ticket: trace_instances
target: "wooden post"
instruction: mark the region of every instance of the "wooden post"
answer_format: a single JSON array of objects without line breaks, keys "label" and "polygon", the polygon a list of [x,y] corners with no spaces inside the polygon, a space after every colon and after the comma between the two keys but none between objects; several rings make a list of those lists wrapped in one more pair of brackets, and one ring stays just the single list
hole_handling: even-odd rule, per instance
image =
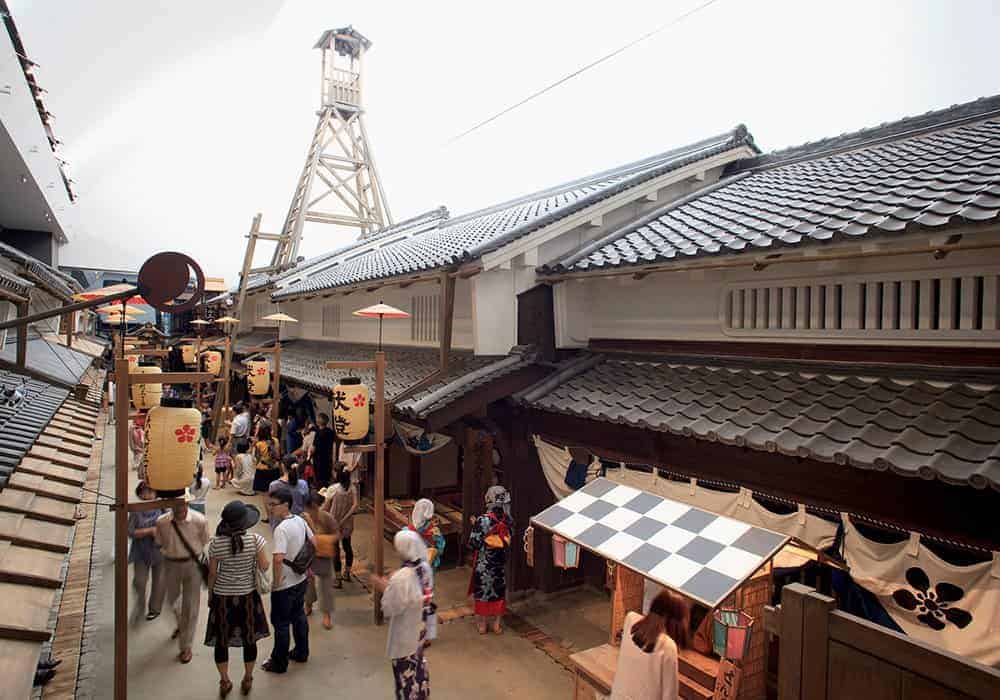
[{"label": "wooden post", "polygon": [[281,359],[281,351],[280,336],[276,342],[274,352],[274,368],[272,372],[272,399],[271,412],[272,434],[280,440],[278,429],[278,414],[280,383]]},{"label": "wooden post", "polygon": [[[224,363],[222,375],[224,384],[223,389],[224,394],[223,413],[228,409],[230,402],[230,386],[231,356],[231,339],[227,328],[224,357]],[[216,424],[216,432],[219,427]]]},{"label": "wooden post", "polygon": [[835,600],[812,590],[803,599],[802,664],[801,686],[803,698],[823,700],[827,693],[827,682],[829,647],[829,615],[835,608]]},{"label": "wooden post", "polygon": [[[201,352],[202,340],[199,336],[196,343],[195,358],[195,371],[200,371],[202,366],[201,357]],[[195,406],[200,412],[202,407],[201,394],[201,382],[195,382]]]},{"label": "wooden post", "polygon": [[[375,429],[375,439],[376,445],[375,456],[374,515],[374,561],[375,575],[381,577],[384,573],[384,517],[385,451],[384,447],[385,435],[385,416],[386,412],[384,380],[385,376],[385,353],[378,350],[375,354],[375,390],[376,394]],[[381,593],[376,592],[373,596],[375,625],[381,625],[383,621],[381,606]]]},{"label": "wooden post", "polygon": [[803,698],[803,643],[804,599],[811,589],[801,584],[795,583],[786,585],[782,590],[780,630],[780,641],[778,695],[779,700],[799,700]]},{"label": "wooden post", "polygon": [[[28,329],[28,324],[27,323],[17,326],[16,349],[16,364],[22,367],[26,366],[27,337]],[[26,301],[17,304],[17,316],[22,317],[27,316],[29,312],[29,303]]]},{"label": "wooden post", "polygon": [[114,700],[123,700],[127,698],[128,611],[128,514],[126,507],[128,500],[128,447],[129,375],[128,360],[116,357],[115,362],[116,392],[115,400],[115,505],[114,519],[115,525],[115,546],[114,627],[115,642],[114,647]]}]

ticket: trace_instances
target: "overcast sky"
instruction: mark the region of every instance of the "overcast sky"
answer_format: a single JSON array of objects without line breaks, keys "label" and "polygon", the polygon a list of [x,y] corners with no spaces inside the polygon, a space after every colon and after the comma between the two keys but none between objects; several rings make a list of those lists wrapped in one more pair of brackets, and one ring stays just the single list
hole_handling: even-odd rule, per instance
[{"label": "overcast sky", "polygon": [[[455,143],[448,139],[551,82],[696,6],[703,0],[576,2],[331,2],[327,0],[87,0],[12,0],[8,1],[43,88],[79,194],[77,237],[63,250],[62,263],[133,269],[157,250],[181,250],[197,258],[208,275],[236,280],[252,215],[262,211],[265,230],[279,231],[305,157],[319,107],[319,53],[311,47],[324,29],[352,24],[374,42],[365,62],[367,127],[393,215],[397,221],[443,204],[455,215],[713,135],[745,122],[764,150],[800,143],[1000,92],[997,45],[1000,4],[994,0],[947,2],[720,0],[680,23]],[[355,231],[312,226],[301,249],[310,256],[354,240]]]}]

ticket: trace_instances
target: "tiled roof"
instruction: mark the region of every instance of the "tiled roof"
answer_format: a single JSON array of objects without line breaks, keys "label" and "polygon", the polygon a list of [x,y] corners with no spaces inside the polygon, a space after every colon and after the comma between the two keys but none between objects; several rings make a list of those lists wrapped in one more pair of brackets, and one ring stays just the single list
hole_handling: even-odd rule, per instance
[{"label": "tiled roof", "polygon": [[52,293],[68,300],[73,294],[82,290],[78,282],[69,276],[13,246],[0,242],[0,255],[20,264],[26,272],[33,276]]},{"label": "tiled roof", "polygon": [[[95,358],[87,354],[71,349],[62,344],[52,343],[40,337],[31,329],[27,343],[26,362],[28,368],[68,384],[77,384]],[[16,362],[16,333],[12,332],[7,335],[7,342],[0,352],[0,358],[10,362]]]},{"label": "tiled roof", "polygon": [[0,269],[0,285],[22,296],[27,296],[34,285],[31,281],[25,279],[11,272]]},{"label": "tiled roof", "polygon": [[734,163],[723,180],[673,202],[576,251],[558,263],[542,268],[543,272],[583,271],[681,261],[707,256],[774,251],[784,247],[851,240],[874,236],[895,236],[914,231],[940,229],[951,225],[995,222],[1000,211],[1000,96]]},{"label": "tiled roof", "polygon": [[232,347],[232,351],[237,354],[246,354],[249,348],[273,345],[276,336],[275,329],[271,328],[254,328],[249,333],[238,336],[233,339]]},{"label": "tiled roof", "polygon": [[982,388],[951,382],[906,381],[886,376],[872,378],[826,374],[816,366],[798,367],[789,364],[786,371],[755,371],[744,367],[673,364],[667,359],[644,362],[594,354],[515,397],[539,409],[787,455],[867,469],[890,470],[901,475],[1000,490],[1000,390],[995,385]]},{"label": "tiled roof", "polygon": [[[45,382],[25,377],[12,372],[0,371],[0,434],[4,438],[0,447],[0,489],[5,487],[9,478],[42,431],[69,394],[68,390],[54,386]],[[7,406],[6,393],[19,388],[24,394],[23,400],[14,407]]]},{"label": "tiled roof", "polygon": [[427,390],[419,392],[412,397],[398,404],[395,408],[402,414],[413,418],[422,419],[491,382],[535,364],[537,360],[537,354],[529,349],[517,349],[508,356],[469,372],[445,384],[440,384]]},{"label": "tiled roof", "polygon": [[[303,340],[291,340],[283,344],[281,356],[282,378],[289,379],[307,387],[328,392],[339,378],[350,374],[361,377],[370,387],[374,387],[374,373],[367,370],[350,372],[325,369],[325,363],[332,360],[351,361],[373,360],[375,347],[369,345]],[[387,397],[391,398],[435,372],[439,363],[439,353],[437,348],[411,348],[395,347],[384,347],[387,361],[385,383]],[[475,356],[470,352],[452,352],[448,376],[440,383],[427,389],[431,391],[467,373],[496,361],[497,357]]]},{"label": "tiled roof", "polygon": [[612,196],[684,166],[741,146],[754,147],[752,137],[742,125],[730,132],[616,168],[573,181],[459,217],[407,239],[381,247],[361,256],[344,260],[340,264],[297,284],[278,290],[273,298],[285,298],[335,287],[412,274],[473,260],[554,222]]}]

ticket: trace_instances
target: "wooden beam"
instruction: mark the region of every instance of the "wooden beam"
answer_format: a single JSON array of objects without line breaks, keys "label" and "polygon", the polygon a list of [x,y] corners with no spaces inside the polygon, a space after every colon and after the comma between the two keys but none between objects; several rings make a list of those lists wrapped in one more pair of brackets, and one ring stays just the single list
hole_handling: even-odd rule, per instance
[{"label": "wooden beam", "polygon": [[75,311],[84,310],[123,299],[139,293],[136,287],[131,289],[99,299],[79,302],[51,309],[31,315],[20,315],[15,318],[0,323],[0,330],[3,330],[33,323],[69,313]]},{"label": "wooden beam", "polygon": [[114,565],[114,700],[127,700],[128,628],[129,582],[128,577],[128,513],[125,507],[129,500],[128,493],[129,466],[128,455],[128,432],[129,384],[130,376],[128,362],[125,358],[118,357],[114,362],[116,381],[115,414],[117,418],[115,430],[115,485],[114,500],[117,507],[114,513]]},{"label": "wooden beam", "polygon": [[[385,516],[384,512],[385,490],[385,449],[376,449],[375,456],[374,514],[375,524],[373,535],[374,539],[374,561],[375,575],[380,577],[384,575],[384,532]],[[384,351],[376,351],[375,356],[375,371],[376,411],[375,440],[377,446],[384,446],[386,422],[385,384],[385,371],[386,363]],[[373,592],[374,618],[377,625],[382,623],[383,619],[381,607],[381,593],[377,590]]]},{"label": "wooden beam", "polygon": [[131,373],[127,374],[127,385],[136,384],[194,384],[200,382],[207,382],[215,378],[213,374],[206,372],[178,372],[176,373]]},{"label": "wooden beam", "polygon": [[[17,326],[16,347],[16,364],[20,366],[26,366],[27,337],[28,327],[28,322],[26,319],[22,324]],[[29,303],[26,301],[21,303],[17,304],[16,308],[18,317],[24,318],[28,317]]]},{"label": "wooden beam", "polygon": [[453,325],[455,294],[455,280],[447,271],[443,271],[439,277],[441,287],[439,292],[441,297],[439,327],[441,329],[439,355],[439,370],[446,371],[449,365],[453,333]]}]

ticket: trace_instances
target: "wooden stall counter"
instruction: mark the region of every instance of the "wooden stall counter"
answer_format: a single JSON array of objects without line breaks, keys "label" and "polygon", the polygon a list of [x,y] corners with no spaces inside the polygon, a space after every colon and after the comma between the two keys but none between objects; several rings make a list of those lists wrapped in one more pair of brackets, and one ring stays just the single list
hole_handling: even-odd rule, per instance
[{"label": "wooden stall counter", "polygon": [[[611,644],[605,644],[569,656],[574,672],[574,700],[594,700],[594,697],[609,696],[616,672],[619,649]],[[679,696],[684,700],[711,700],[715,695],[715,689],[719,666],[719,661],[691,649],[679,650]]]}]

